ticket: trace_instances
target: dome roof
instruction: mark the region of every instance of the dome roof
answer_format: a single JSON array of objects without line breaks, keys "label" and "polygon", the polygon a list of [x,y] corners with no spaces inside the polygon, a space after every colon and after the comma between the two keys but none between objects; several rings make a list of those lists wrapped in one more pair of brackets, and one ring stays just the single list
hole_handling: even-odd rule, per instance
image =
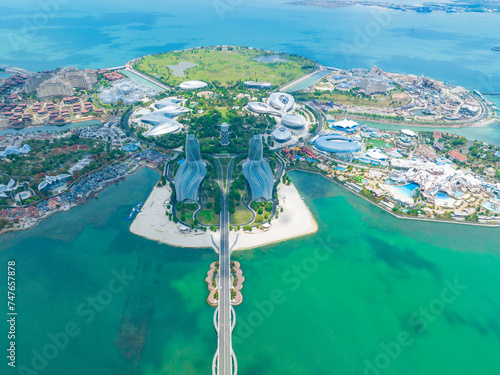
[{"label": "dome roof", "polygon": [[209,85],[206,82],[194,80],[195,81],[186,81],[180,84],[179,87],[180,88],[184,90],[193,90],[203,88]]},{"label": "dome roof", "polygon": [[337,135],[325,135],[327,136],[322,136],[316,139],[314,143],[317,148],[324,151],[337,153],[341,153],[356,152],[361,150],[361,144],[349,138],[343,136]]},{"label": "dome roof", "polygon": [[282,125],[287,126],[287,127],[296,129],[301,128],[305,126],[307,121],[306,121],[305,117],[299,114],[294,113],[288,114],[290,113],[287,113],[282,116]]},{"label": "dome roof", "polygon": [[281,142],[285,142],[291,139],[292,133],[290,130],[284,127],[279,127],[272,132],[272,136],[276,141]]}]

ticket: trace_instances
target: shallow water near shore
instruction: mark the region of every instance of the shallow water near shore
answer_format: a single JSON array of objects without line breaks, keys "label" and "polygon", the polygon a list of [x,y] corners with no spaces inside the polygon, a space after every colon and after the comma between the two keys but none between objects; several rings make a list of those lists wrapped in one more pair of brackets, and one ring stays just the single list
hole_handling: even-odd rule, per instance
[{"label": "shallow water near shore", "polygon": [[[500,229],[414,221],[397,219],[319,176],[292,171],[290,175],[318,222],[319,232],[313,235],[258,249],[233,253],[233,258],[240,261],[246,279],[243,290],[244,302],[235,308],[238,322],[232,339],[240,374],[363,374],[369,364],[382,363],[383,346],[397,341],[401,332],[407,332],[412,340],[389,364],[382,374],[492,374],[499,370],[496,354],[500,349],[500,327],[496,318],[500,312],[500,298],[498,293],[500,258]],[[204,280],[210,263],[218,258],[212,250],[172,248],[132,235],[124,218],[138,201],[144,201],[158,178],[158,173],[145,169],[120,184],[109,188],[89,204],[53,216],[31,231],[13,233],[0,237],[1,263],[13,258],[17,263],[18,295],[18,363],[31,367],[34,350],[41,353],[51,341],[48,334],[62,332],[68,322],[75,322],[81,331],[40,373],[55,375],[68,373],[86,375],[99,369],[99,373],[140,374],[210,374],[217,341],[212,321],[214,309],[206,304],[207,292]],[[116,350],[115,343],[127,298],[139,296],[152,303],[152,311],[148,313],[148,333],[142,356],[136,367],[134,358],[128,361]],[[102,302],[117,271],[131,277],[121,291],[112,294],[112,300],[97,312],[86,298],[93,297]],[[451,303],[440,303],[442,291],[455,282],[465,286]],[[431,314],[423,331],[421,308],[430,307]],[[96,313],[91,321],[89,309]]]}]

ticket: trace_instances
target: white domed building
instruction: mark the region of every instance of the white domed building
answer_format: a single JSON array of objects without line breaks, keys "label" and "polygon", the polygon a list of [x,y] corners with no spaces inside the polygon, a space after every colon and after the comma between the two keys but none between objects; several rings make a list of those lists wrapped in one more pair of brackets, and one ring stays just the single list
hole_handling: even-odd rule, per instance
[{"label": "white domed building", "polygon": [[282,122],[281,120],[282,125],[294,129],[299,129],[303,128],[306,124],[307,122],[305,117],[299,114],[295,113],[287,113],[282,116]]},{"label": "white domed building", "polygon": [[292,136],[292,132],[288,129],[284,127],[279,127],[274,130],[271,134],[273,139],[277,142],[283,143],[288,141],[290,140]]},{"label": "white domed building", "polygon": [[208,86],[208,84],[206,82],[195,80],[191,81],[186,81],[180,84],[179,87],[180,89],[185,90],[195,90],[203,88]]},{"label": "white domed building", "polygon": [[295,101],[292,95],[291,95],[287,93],[278,92],[270,95],[269,102],[271,106],[283,112],[288,112],[293,108]]}]

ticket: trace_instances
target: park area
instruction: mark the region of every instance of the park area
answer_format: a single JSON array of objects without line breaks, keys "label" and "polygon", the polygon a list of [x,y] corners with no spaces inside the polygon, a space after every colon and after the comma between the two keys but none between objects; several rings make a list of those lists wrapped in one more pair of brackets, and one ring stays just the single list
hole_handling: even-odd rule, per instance
[{"label": "park area", "polygon": [[174,86],[188,80],[198,80],[215,83],[226,87],[235,85],[244,81],[251,81],[268,82],[280,86],[316,69],[316,63],[312,60],[299,56],[243,47],[222,47],[206,47],[146,56],[142,58],[135,64],[134,68],[166,84]]}]

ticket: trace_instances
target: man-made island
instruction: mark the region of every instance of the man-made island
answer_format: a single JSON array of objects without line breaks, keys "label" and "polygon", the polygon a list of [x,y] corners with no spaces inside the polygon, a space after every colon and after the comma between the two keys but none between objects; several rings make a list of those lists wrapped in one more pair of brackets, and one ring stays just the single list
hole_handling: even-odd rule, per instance
[{"label": "man-made island", "polygon": [[[317,225],[286,174],[287,170],[299,169],[321,174],[341,184],[395,214],[405,217],[459,221],[495,225],[498,215],[499,148],[442,132],[407,130],[408,125],[452,127],[484,125],[497,119],[494,107],[478,92],[427,78],[386,72],[379,68],[346,70],[326,67],[304,57],[244,47],[216,46],[145,56],[115,69],[87,70],[65,68],[39,74],[9,67],[17,74],[1,81],[0,153],[0,230],[28,229],[52,214],[86,202],[108,185],[117,182],[145,166],[157,169],[163,176],[140,212],[131,212],[132,231],[145,237],[178,246],[216,247],[221,211],[221,200],[217,193],[220,188],[229,193],[230,237],[232,249],[249,248],[314,232]],[[172,198],[178,169],[186,159],[184,145],[187,133],[196,138],[199,145],[201,165],[207,168],[194,201],[178,202]],[[272,174],[273,190],[263,197],[252,197],[252,177],[245,176],[250,140],[257,135],[261,136],[263,158]],[[365,120],[402,124],[400,131],[380,131]],[[54,126],[67,113],[70,121]]]}]

